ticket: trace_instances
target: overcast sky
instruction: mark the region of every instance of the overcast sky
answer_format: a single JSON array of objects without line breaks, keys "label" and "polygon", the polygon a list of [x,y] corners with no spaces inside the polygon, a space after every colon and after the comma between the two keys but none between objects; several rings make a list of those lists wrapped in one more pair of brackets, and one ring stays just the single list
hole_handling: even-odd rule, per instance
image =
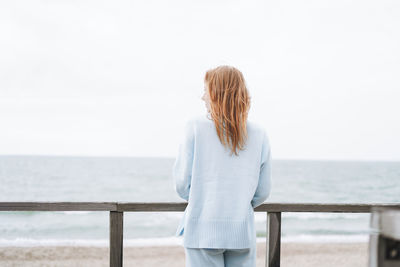
[{"label": "overcast sky", "polygon": [[247,0],[239,1],[190,1],[184,0],[158,1],[1,1],[0,7],[0,155],[15,154],[108,156],[142,156],[175,157],[181,137],[183,124],[190,117],[207,113],[202,99],[203,77],[207,69],[223,64],[233,65],[243,72],[252,98],[249,118],[265,127],[271,142],[272,159],[361,160],[400,160],[400,29],[400,2],[376,0],[286,1]]}]

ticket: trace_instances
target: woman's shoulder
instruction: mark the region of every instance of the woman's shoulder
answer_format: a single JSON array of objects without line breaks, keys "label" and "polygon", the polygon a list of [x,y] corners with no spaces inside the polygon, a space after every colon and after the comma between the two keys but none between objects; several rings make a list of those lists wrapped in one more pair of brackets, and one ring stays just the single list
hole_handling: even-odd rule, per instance
[{"label": "woman's shoulder", "polygon": [[207,117],[207,115],[195,115],[191,117],[186,121],[188,122],[186,123],[199,125],[204,124],[212,124],[213,122],[212,120]]},{"label": "woman's shoulder", "polygon": [[248,119],[247,122],[247,126],[248,130],[259,133],[261,135],[263,135],[267,133],[266,129],[261,123],[253,121]]},{"label": "woman's shoulder", "polygon": [[[213,125],[213,123],[212,119],[207,116],[207,114],[203,114],[205,115],[195,115],[189,118],[187,121],[188,124],[207,125]],[[253,132],[257,132],[261,134],[266,134],[266,129],[261,123],[248,119],[247,120],[247,129]]]}]

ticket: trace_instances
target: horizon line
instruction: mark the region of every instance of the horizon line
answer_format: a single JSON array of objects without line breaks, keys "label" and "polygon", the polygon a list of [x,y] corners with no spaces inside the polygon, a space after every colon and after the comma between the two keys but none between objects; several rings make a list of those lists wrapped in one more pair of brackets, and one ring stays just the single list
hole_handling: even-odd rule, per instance
[{"label": "horizon line", "polygon": [[[92,158],[148,158],[148,159],[152,158],[175,159],[175,156],[139,156],[117,155],[100,155],[78,154],[0,154],[0,157],[66,157],[73,158],[71,157]],[[389,162],[400,163],[400,160],[372,159],[344,159],[330,158],[332,159],[320,158],[272,158],[272,161],[318,161],[322,161],[327,162],[325,161],[333,162],[331,161],[340,162]]]}]

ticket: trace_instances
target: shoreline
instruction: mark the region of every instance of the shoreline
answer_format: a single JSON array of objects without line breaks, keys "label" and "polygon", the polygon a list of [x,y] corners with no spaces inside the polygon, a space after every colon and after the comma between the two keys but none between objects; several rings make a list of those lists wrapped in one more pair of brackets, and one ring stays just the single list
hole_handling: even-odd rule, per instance
[{"label": "shoreline", "polygon": [[[40,247],[44,246],[49,247],[66,247],[70,246],[89,247],[108,247],[109,243],[109,239],[31,239],[27,238],[7,239],[0,239],[0,248],[5,247]],[[281,237],[281,243],[307,243],[305,244],[314,243],[362,243],[369,242],[369,235],[300,235],[296,236],[291,236]],[[175,246],[183,246],[183,237],[177,237],[173,236],[171,237],[149,238],[136,238],[132,239],[124,238],[124,247],[152,247]],[[257,243],[266,243],[266,237],[257,237]]]},{"label": "shoreline", "polygon": [[[0,266],[109,266],[109,247],[82,246],[47,246],[21,247],[9,246],[7,247],[0,247]],[[310,267],[317,267],[322,266],[326,267],[335,266],[363,267],[367,266],[368,260],[368,242],[338,243],[321,243],[283,242],[281,245],[281,266]],[[146,246],[124,247],[123,256],[124,266],[140,266],[157,267],[161,266],[166,267],[185,266],[185,255],[184,248],[179,245],[169,245],[167,246]],[[257,267],[265,266],[265,253],[266,247],[265,242],[257,242]]]}]

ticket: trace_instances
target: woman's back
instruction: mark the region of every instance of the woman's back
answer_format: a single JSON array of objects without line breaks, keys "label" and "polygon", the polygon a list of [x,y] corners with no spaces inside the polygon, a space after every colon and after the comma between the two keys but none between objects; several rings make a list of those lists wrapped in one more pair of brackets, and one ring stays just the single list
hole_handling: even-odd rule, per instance
[{"label": "woman's back", "polygon": [[239,150],[237,155],[231,154],[227,147],[222,145],[218,137],[214,122],[204,115],[193,118],[185,124],[185,137],[180,146],[179,153],[173,168],[173,175],[175,182],[175,189],[180,196],[189,202],[176,234],[181,235],[184,231],[184,246],[196,248],[249,248],[255,240],[254,217],[253,208],[258,206],[269,196],[271,184],[270,177],[270,147],[267,134],[263,127],[247,120],[247,138],[244,150]]}]

